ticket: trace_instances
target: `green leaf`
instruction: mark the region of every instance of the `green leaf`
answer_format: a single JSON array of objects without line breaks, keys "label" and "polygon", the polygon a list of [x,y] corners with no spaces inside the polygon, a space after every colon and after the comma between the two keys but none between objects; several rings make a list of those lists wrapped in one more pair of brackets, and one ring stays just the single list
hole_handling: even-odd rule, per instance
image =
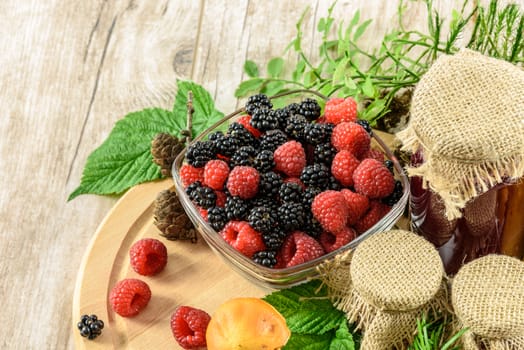
[{"label": "green leaf", "polygon": [[301,78],[305,70],[306,66],[305,60],[301,59],[297,62],[296,67],[292,74],[292,79],[295,81],[299,81]]},{"label": "green leaf", "polygon": [[370,76],[367,76],[363,84],[362,85],[362,93],[368,97],[373,98],[375,95],[375,89],[374,87]]},{"label": "green leaf", "polygon": [[320,19],[317,25],[317,31],[320,32],[324,32],[326,27],[326,19],[324,18],[320,18]]},{"label": "green leaf", "polygon": [[372,21],[371,19],[368,19],[357,27],[353,36],[353,40],[356,42],[362,36],[369,25]]},{"label": "green leaf", "polygon": [[215,109],[214,100],[207,90],[194,82],[177,80],[178,89],[173,110],[174,114],[178,116],[187,116],[187,100],[188,92],[192,90],[193,96],[193,107],[194,109],[192,123],[192,135],[196,136],[209,127],[224,117],[223,113]]},{"label": "green leaf", "polygon": [[263,93],[267,95],[268,96],[272,96],[279,93],[284,91],[285,83],[285,82],[278,80],[274,81],[271,81],[267,83],[261,91]]},{"label": "green leaf", "polygon": [[314,71],[309,71],[304,74],[304,79],[303,79],[305,87],[308,88],[312,86],[317,79],[317,76]]},{"label": "green leaf", "polygon": [[176,115],[170,111],[156,108],[130,113],[116,123],[108,138],[96,149],[90,154],[85,165],[80,185],[70,194],[68,200],[72,200],[80,194],[118,194],[137,184],[161,178],[160,168],[153,163],[150,151],[151,141],[157,133],[164,132],[179,135],[184,126],[185,113],[181,115]]},{"label": "green leaf", "polygon": [[250,60],[246,60],[244,64],[244,70],[249,77],[254,78],[252,77],[257,77],[259,76],[259,72],[257,64],[254,61]]},{"label": "green leaf", "polygon": [[346,87],[347,88],[351,90],[355,90],[357,87],[356,83],[354,81],[349,75],[345,75],[344,79],[344,83]]},{"label": "green leaf", "polygon": [[382,99],[377,99],[370,103],[366,108],[359,117],[368,121],[373,125],[375,120],[385,109],[386,105],[386,101]]},{"label": "green leaf", "polygon": [[286,344],[283,348],[283,350],[324,350],[329,349],[332,337],[332,334],[328,333],[322,335],[302,334],[292,333],[291,336]]},{"label": "green leaf", "polygon": [[275,78],[279,77],[282,72],[284,64],[284,60],[280,57],[275,57],[268,62],[267,69],[268,73],[271,77]]},{"label": "green leaf", "polygon": [[347,65],[349,61],[349,58],[345,57],[343,59],[338,62],[332,77],[333,83],[336,84],[343,82],[345,77]]},{"label": "green leaf", "polygon": [[327,297],[327,290],[324,286],[317,294],[317,290],[320,286],[320,281],[312,281],[310,282],[269,294],[264,299],[276,308],[286,319],[288,326],[292,332],[314,334],[322,334],[339,327],[341,320],[346,320],[343,312],[335,308]]},{"label": "green leaf", "polygon": [[245,96],[249,93],[255,91],[259,91],[262,87],[264,83],[264,79],[260,78],[254,78],[242,82],[237,88],[235,92],[235,97],[241,97]]},{"label": "green leaf", "polygon": [[355,343],[353,337],[348,327],[347,322],[345,319],[340,323],[340,326],[336,332],[335,338],[332,341],[330,345],[329,350],[355,350]]}]

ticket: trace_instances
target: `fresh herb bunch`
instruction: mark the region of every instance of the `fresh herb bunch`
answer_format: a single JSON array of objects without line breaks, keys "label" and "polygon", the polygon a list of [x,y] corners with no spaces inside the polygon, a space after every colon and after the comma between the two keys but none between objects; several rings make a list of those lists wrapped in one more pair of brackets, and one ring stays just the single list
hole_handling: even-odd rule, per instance
[{"label": "fresh herb bunch", "polygon": [[461,348],[457,344],[459,339],[464,333],[466,329],[459,330],[459,332],[448,338],[448,334],[446,330],[449,320],[441,316],[431,316],[423,315],[417,322],[417,332],[412,344],[411,343],[407,350],[457,350]]},{"label": "fresh herb bunch", "polygon": [[356,11],[347,26],[335,23],[333,12],[336,2],[331,5],[326,16],[318,21],[317,29],[322,35],[322,41],[319,47],[318,57],[308,57],[302,46],[303,22],[307,9],[303,13],[296,25],[297,33],[283,53],[293,50],[296,54],[297,60],[286,64],[294,66],[289,77],[282,76],[286,63],[282,57],[273,58],[267,64],[267,77],[262,77],[255,62],[247,60],[244,65],[244,70],[250,78],[240,84],[235,93],[238,98],[257,91],[270,95],[297,88],[304,88],[316,90],[327,96],[353,96],[365,103],[366,107],[358,116],[368,121],[374,126],[390,109],[395,98],[401,93],[414,87],[436,59],[443,54],[453,54],[459,50],[459,39],[463,40],[466,33],[466,27],[473,20],[474,26],[466,46],[490,56],[506,60],[521,67],[524,62],[524,41],[523,37],[524,17],[517,4],[510,4],[500,9],[496,0],[492,0],[487,8],[477,5],[470,10],[467,9],[471,1],[465,0],[459,10],[453,10],[447,31],[442,17],[434,8],[432,0],[424,0],[427,16],[427,33],[403,27],[403,20],[406,7],[403,0],[400,0],[398,7],[398,24],[385,35],[377,47],[367,50],[359,46],[359,40],[364,34],[372,20],[360,21],[360,10]]}]

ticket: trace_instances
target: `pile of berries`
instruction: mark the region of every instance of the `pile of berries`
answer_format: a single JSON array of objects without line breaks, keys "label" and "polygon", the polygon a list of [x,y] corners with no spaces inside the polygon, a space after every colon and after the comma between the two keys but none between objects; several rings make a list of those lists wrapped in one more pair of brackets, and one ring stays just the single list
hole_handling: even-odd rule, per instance
[{"label": "pile of berries", "polygon": [[394,178],[392,164],[381,151],[371,147],[371,128],[367,122],[357,119],[357,105],[353,98],[333,98],[327,101],[323,116],[318,101],[307,97],[299,103],[293,103],[276,110],[267,96],[259,94],[250,97],[245,106],[246,114],[230,124],[226,132],[216,131],[208,135],[208,140],[195,142],[186,149],[186,163],[180,168],[180,176],[188,196],[203,217],[232,247],[255,262],[266,267],[279,268],[297,265],[342,247],[377,223],[402,196],[402,184]]}]

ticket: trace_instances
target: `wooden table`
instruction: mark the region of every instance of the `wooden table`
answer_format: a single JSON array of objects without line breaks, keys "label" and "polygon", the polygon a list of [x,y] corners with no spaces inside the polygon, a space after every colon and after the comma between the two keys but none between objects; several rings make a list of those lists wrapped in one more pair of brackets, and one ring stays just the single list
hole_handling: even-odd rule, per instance
[{"label": "wooden table", "polygon": [[[153,106],[170,108],[174,102],[176,79],[193,79],[210,91],[219,110],[230,112],[241,103],[234,96],[234,90],[246,76],[241,69],[246,58],[264,65],[272,57],[282,55],[284,48],[295,35],[295,24],[306,7],[311,7],[304,20],[303,46],[315,54],[320,38],[315,29],[318,18],[326,15],[330,2],[319,0],[251,1],[233,0],[173,1],[120,0],[110,1],[4,0],[0,5],[2,24],[0,31],[0,128],[1,132],[0,195],[0,258],[1,302],[0,323],[5,331],[0,340],[0,349],[59,349],[74,348],[71,314],[73,289],[82,256],[95,230],[115,202],[116,198],[86,195],[67,203],[67,195],[78,186],[87,155],[107,137],[115,122],[130,112]],[[342,0],[336,6],[335,17],[348,21],[356,9],[361,8],[363,18],[375,18],[364,40],[377,40],[396,19],[397,1]],[[407,24],[422,27],[424,4],[408,3]],[[443,0],[435,2],[440,12],[449,17],[451,6],[457,6],[462,1]]]}]

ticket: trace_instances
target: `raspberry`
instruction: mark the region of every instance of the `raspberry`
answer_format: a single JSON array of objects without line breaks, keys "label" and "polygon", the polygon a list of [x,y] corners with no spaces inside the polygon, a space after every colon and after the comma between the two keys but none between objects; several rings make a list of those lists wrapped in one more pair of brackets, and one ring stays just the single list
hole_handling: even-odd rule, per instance
[{"label": "raspberry", "polygon": [[200,215],[204,220],[204,221],[208,222],[208,209],[206,209],[201,207],[197,207],[198,210]]},{"label": "raspberry", "polygon": [[197,181],[203,182],[204,180],[204,168],[197,168],[192,166],[188,164],[184,164],[180,169],[180,177],[182,181],[184,187],[188,187],[191,184]]},{"label": "raspberry", "polygon": [[235,166],[231,171],[228,178],[226,186],[229,192],[232,196],[237,196],[243,199],[248,199],[253,197],[257,194],[260,180],[260,176],[257,170],[252,167],[246,166]]},{"label": "raspberry", "polygon": [[369,199],[365,196],[354,192],[348,189],[342,189],[341,192],[345,199],[347,205],[349,209],[348,220],[347,224],[351,226],[354,224],[365,214],[369,207]]},{"label": "raspberry", "polygon": [[392,174],[384,164],[374,159],[369,158],[363,160],[353,173],[354,187],[356,192],[364,195],[371,199],[378,198],[383,198],[389,196],[393,191],[395,187],[395,180]]},{"label": "raspberry", "polygon": [[317,240],[303,232],[299,231],[293,231],[285,240],[281,249],[281,256],[286,267],[296,266],[319,257],[325,254],[324,250]]},{"label": "raspberry", "polygon": [[225,207],[227,196],[224,191],[215,191],[216,197],[216,206],[219,207]]},{"label": "raspberry", "polygon": [[334,190],[328,190],[323,192],[322,192],[315,197],[311,206],[311,210],[314,216],[326,231],[335,233],[341,230],[346,226],[349,210],[342,193]]},{"label": "raspberry", "polygon": [[114,286],[110,292],[109,299],[112,310],[123,317],[132,317],[138,314],[143,309],[146,307],[151,297],[151,291],[148,285],[144,282],[140,280],[130,278],[132,279],[125,279],[120,281]]},{"label": "raspberry", "polygon": [[355,100],[350,97],[345,98],[332,98],[326,102],[324,115],[327,122],[335,124],[339,124],[343,122],[355,122],[357,119],[357,104]]},{"label": "raspberry", "polygon": [[332,132],[331,141],[332,144],[338,151],[345,150],[349,151],[359,159],[370,149],[370,135],[358,124],[351,122],[344,122],[337,125]]},{"label": "raspberry", "polygon": [[129,252],[131,265],[134,271],[141,275],[148,276],[154,275],[162,271],[165,267],[167,263],[167,258],[168,258],[166,246],[159,240],[151,238],[145,238],[140,240],[139,240],[132,245]]},{"label": "raspberry", "polygon": [[262,134],[263,133],[259,130],[253,127],[251,124],[252,117],[249,115],[244,115],[237,120],[237,122],[245,127],[255,138],[259,138]]},{"label": "raspberry", "polygon": [[222,190],[227,179],[229,174],[229,167],[226,162],[221,160],[215,159],[207,162],[204,168],[204,184],[211,188],[215,190]]},{"label": "raspberry", "polygon": [[206,347],[206,330],[211,318],[209,314],[202,310],[187,306],[179,306],[172,315],[170,322],[172,333],[179,345],[185,349],[197,349]]},{"label": "raspberry", "polygon": [[368,211],[360,219],[354,226],[354,227],[358,234],[361,234],[367,231],[384,217],[391,208],[385,204],[381,203],[380,201],[372,200],[370,203],[370,207]]},{"label": "raspberry", "polygon": [[331,172],[334,177],[339,181],[342,186],[347,187],[353,186],[353,173],[360,163],[358,159],[350,152],[345,150],[342,150],[336,154],[332,162],[331,167]]},{"label": "raspberry", "polygon": [[362,156],[362,159],[370,158],[375,159],[380,162],[384,162],[384,153],[377,149],[371,148]]},{"label": "raspberry", "polygon": [[340,231],[335,234],[330,233],[326,231],[322,232],[319,238],[320,243],[326,252],[327,253],[331,252],[347,244],[356,238],[356,232],[352,228],[346,227]]},{"label": "raspberry", "polygon": [[274,154],[275,169],[282,172],[291,177],[299,177],[306,164],[306,157],[304,149],[300,143],[296,141],[289,141],[279,146],[275,151]]},{"label": "raspberry", "polygon": [[250,258],[252,257],[254,253],[267,249],[260,233],[256,231],[245,221],[229,221],[226,225],[220,232],[220,234],[226,242],[242,254]]}]

